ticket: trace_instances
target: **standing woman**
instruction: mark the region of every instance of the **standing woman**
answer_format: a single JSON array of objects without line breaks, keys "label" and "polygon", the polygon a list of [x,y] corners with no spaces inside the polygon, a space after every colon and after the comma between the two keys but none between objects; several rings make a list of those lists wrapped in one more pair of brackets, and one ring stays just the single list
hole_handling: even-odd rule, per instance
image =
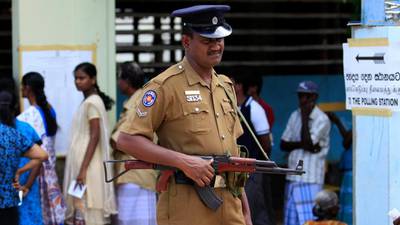
[{"label": "standing woman", "polygon": [[30,106],[16,118],[20,120],[29,123],[35,130],[41,139],[42,143],[41,147],[47,151],[49,155],[48,160],[43,163],[43,167],[40,171],[39,179],[42,209],[43,221],[45,225],[59,225],[64,223],[64,216],[66,208],[59,184],[56,172],[56,156],[54,146],[54,142],[57,129],[57,125],[55,111],[47,101],[44,91],[44,86],[45,86],[43,77],[38,72],[29,72],[22,77],[22,96],[28,99]]},{"label": "standing woman", "polygon": [[[20,188],[19,182],[20,176],[25,172],[40,165],[42,161],[47,159],[48,154],[31,140],[15,129],[15,119],[13,113],[13,98],[12,94],[6,91],[0,91],[0,218],[1,224],[14,225],[18,225],[19,219],[17,204],[19,203],[18,192],[16,188]],[[31,159],[22,167],[18,169],[18,166],[21,156],[24,156]]]},{"label": "standing woman", "polygon": [[[75,115],[72,123],[71,132],[70,148],[67,154],[64,181],[64,193],[67,204],[66,221],[67,224],[84,224],[88,225],[95,224],[106,224],[110,223],[110,215],[116,213],[116,207],[113,183],[105,183],[104,176],[103,161],[111,158],[109,143],[109,130],[106,110],[111,109],[113,103],[112,99],[100,91],[96,81],[97,71],[93,64],[85,62],[77,65],[74,71],[75,83],[77,90],[83,93],[84,99]],[[86,191],[82,199],[76,198],[67,194],[67,190],[74,179],[78,185],[86,185]]]},{"label": "standing woman", "polygon": [[[40,170],[42,166],[41,164],[36,167],[26,172],[20,176],[18,181],[20,185],[19,189],[23,194],[23,204],[19,204],[18,210],[19,212],[19,225],[44,225],[43,222],[42,209],[40,204],[41,200],[38,176]],[[9,109],[13,116],[16,115],[18,98],[16,92],[15,84],[12,78],[1,77],[0,80],[0,91],[7,91],[12,97],[11,104]],[[40,146],[42,143],[42,141],[32,126],[25,122],[16,119],[12,125],[15,129],[27,138],[33,142]],[[21,157],[20,159],[18,168],[23,168],[25,164],[29,163],[30,159],[26,157]]]}]

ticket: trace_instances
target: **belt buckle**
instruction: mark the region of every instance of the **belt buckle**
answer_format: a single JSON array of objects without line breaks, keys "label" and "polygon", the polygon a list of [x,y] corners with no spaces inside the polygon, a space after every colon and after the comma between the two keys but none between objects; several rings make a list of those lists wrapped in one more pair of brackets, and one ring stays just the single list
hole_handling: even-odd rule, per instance
[{"label": "belt buckle", "polygon": [[214,186],[212,187],[217,188],[224,188],[226,187],[226,183],[224,177],[223,177],[220,175],[216,175],[215,178]]}]

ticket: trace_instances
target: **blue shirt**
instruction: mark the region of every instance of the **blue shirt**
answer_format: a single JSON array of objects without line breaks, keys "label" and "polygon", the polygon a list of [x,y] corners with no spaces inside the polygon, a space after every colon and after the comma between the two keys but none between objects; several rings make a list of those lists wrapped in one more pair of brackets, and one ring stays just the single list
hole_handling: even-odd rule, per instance
[{"label": "blue shirt", "polygon": [[[28,194],[24,198],[22,204],[18,207],[19,215],[19,225],[43,225],[41,201],[38,178],[36,178],[33,183]],[[22,134],[27,138],[37,144],[40,145],[42,141],[32,126],[27,123],[15,119],[15,128]],[[31,170],[20,175],[20,184],[25,185],[30,175]],[[26,164],[31,160],[26,157],[21,157],[19,165],[19,168],[23,167]]]},{"label": "blue shirt", "polygon": [[17,206],[19,201],[17,193],[12,185],[16,170],[17,170],[21,155],[22,155],[33,146],[33,142],[24,136],[15,129],[0,123],[0,208],[7,208]]},{"label": "blue shirt", "polygon": [[15,127],[17,130],[18,131],[33,142],[39,145],[43,144],[42,143],[41,139],[36,132],[32,126],[25,122],[24,122],[17,119],[15,121]]}]

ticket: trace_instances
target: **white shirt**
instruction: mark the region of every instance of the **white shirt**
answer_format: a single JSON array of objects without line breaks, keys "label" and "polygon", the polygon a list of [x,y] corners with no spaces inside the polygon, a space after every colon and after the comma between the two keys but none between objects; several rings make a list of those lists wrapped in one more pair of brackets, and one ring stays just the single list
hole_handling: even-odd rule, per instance
[{"label": "white shirt", "polygon": [[[289,153],[288,164],[289,168],[294,169],[299,159],[304,161],[304,170],[306,173],[301,176],[295,175],[287,175],[285,179],[292,181],[311,183],[324,184],[325,164],[325,159],[329,151],[330,131],[331,125],[329,119],[324,112],[323,112],[316,106],[310,114],[309,126],[311,139],[314,145],[318,143],[321,148],[321,151],[317,153],[313,153],[300,149],[295,149]],[[287,142],[301,142],[301,126],[302,126],[300,109],[296,109],[291,115],[281,139]]]},{"label": "white shirt", "polygon": [[248,107],[250,104],[250,114],[251,122],[254,128],[255,132],[257,136],[264,135],[270,133],[270,128],[265,111],[260,104],[256,101],[250,96],[245,103],[245,107]]}]

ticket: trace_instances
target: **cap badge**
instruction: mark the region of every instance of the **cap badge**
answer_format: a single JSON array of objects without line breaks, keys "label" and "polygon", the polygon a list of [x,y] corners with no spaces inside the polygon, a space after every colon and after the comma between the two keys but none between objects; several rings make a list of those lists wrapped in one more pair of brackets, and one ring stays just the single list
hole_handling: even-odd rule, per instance
[{"label": "cap badge", "polygon": [[212,19],[212,24],[214,25],[218,24],[218,19],[215,15]]},{"label": "cap badge", "polygon": [[150,90],[149,90],[143,95],[142,102],[145,107],[150,107],[155,103],[157,96],[155,92],[156,91]]},{"label": "cap badge", "polygon": [[308,88],[304,82],[301,82],[303,83],[299,83],[301,84],[299,85],[302,89],[307,90],[308,90]]}]

